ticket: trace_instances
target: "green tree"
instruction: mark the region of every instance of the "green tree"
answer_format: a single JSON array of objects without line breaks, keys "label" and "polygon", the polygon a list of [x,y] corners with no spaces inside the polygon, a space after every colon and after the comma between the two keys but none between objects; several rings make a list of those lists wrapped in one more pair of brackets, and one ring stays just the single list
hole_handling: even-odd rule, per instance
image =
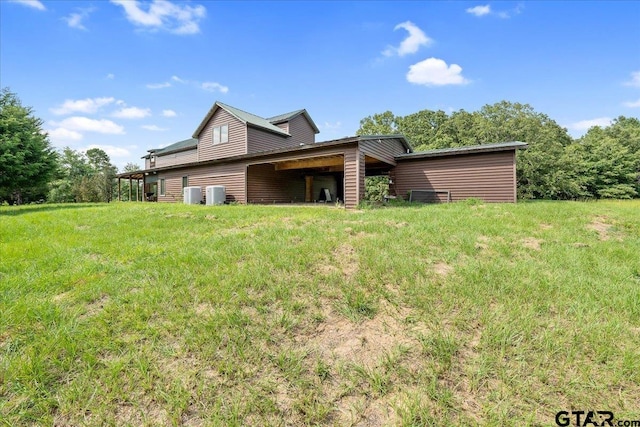
[{"label": "green tree", "polygon": [[50,143],[47,135],[42,128],[43,121],[33,115],[33,109],[22,105],[17,95],[5,87],[0,93],[0,200],[12,200],[18,204],[31,200],[37,200],[45,197],[48,183],[54,176],[57,164],[56,160],[57,156]]},{"label": "green tree", "polygon": [[634,149],[635,141],[628,139],[628,132],[621,132],[619,127],[623,126],[621,120],[604,129],[597,127],[593,127],[570,148],[572,152],[580,170],[580,183],[583,193],[586,197],[601,198],[632,198],[638,196],[638,173],[640,162],[640,151]]},{"label": "green tree", "polygon": [[395,115],[390,111],[386,111],[383,113],[375,114],[372,116],[368,116],[360,121],[360,128],[357,130],[356,135],[385,135],[398,133],[398,129]]},{"label": "green tree", "polygon": [[115,176],[117,172],[117,167],[110,163],[110,159],[106,152],[98,148],[94,148],[87,150],[86,154],[89,164],[92,169],[91,182],[92,182],[91,186],[95,189],[98,201],[112,202],[115,190]]}]

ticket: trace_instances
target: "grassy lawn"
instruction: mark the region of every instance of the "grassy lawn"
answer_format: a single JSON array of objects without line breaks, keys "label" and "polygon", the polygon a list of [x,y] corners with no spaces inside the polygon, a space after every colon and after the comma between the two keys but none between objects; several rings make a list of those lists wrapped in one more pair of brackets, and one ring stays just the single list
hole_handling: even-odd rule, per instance
[{"label": "grassy lawn", "polygon": [[48,205],[0,208],[0,424],[13,425],[367,425],[555,425],[555,413],[561,410],[611,410],[618,419],[640,420],[640,202],[544,202],[497,205],[466,203],[351,211],[327,207],[196,206],[131,203],[103,205]]}]

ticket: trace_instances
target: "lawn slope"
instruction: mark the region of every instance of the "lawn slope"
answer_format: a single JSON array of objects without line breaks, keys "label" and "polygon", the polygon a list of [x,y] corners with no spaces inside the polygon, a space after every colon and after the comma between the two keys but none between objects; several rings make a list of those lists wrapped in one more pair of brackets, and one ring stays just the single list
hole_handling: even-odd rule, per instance
[{"label": "lawn slope", "polygon": [[497,205],[466,203],[351,211],[328,207],[194,206],[133,203],[0,207],[0,420],[7,425],[400,425],[552,425],[558,410],[611,410],[618,419],[640,419],[640,201],[590,203],[544,202]]}]

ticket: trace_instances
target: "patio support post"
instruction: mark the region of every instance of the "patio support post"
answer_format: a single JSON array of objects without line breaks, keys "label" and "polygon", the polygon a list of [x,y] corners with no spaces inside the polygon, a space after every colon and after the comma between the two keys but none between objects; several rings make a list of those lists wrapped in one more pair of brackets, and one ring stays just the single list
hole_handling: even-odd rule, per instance
[{"label": "patio support post", "polygon": [[132,200],[132,179],[133,178],[129,177],[129,202],[133,201]]},{"label": "patio support post", "polygon": [[121,201],[121,179],[122,178],[118,177],[118,201]]},{"label": "patio support post", "polygon": [[306,175],[305,178],[305,202],[312,202],[313,200],[313,176],[311,175]]}]

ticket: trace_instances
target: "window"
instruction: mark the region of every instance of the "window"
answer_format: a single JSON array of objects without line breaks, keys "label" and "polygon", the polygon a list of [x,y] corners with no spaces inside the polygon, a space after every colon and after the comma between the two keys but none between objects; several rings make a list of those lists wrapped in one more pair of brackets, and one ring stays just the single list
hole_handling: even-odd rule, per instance
[{"label": "window", "polygon": [[160,195],[163,196],[165,195],[165,179],[160,179]]},{"label": "window", "polygon": [[228,142],[228,125],[222,125],[220,126],[214,127],[212,130],[213,135],[212,136],[212,140],[214,145],[217,144],[224,143]]},{"label": "window", "polygon": [[151,156],[150,159],[150,167],[155,167],[156,159],[156,157],[155,156]]},{"label": "window", "polygon": [[185,189],[183,188],[188,187],[188,176],[183,176],[182,179],[182,189]]}]

